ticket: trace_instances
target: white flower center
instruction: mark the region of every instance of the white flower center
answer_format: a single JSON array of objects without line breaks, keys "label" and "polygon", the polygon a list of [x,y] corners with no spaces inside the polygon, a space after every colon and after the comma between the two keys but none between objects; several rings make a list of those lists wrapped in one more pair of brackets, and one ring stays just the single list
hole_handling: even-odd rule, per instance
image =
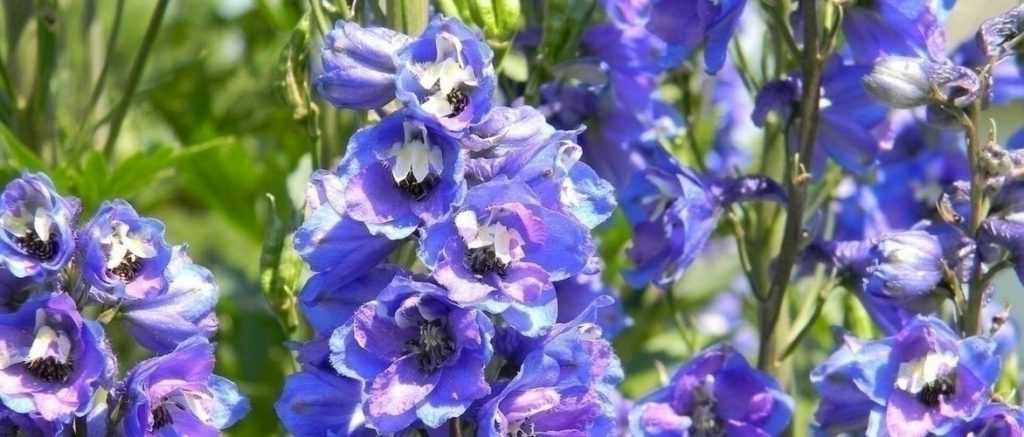
[{"label": "white flower center", "polygon": [[106,269],[113,269],[119,266],[130,253],[139,258],[151,258],[155,256],[157,252],[155,246],[145,237],[131,230],[129,226],[125,223],[116,220],[111,222],[111,233],[102,239],[101,244],[107,249],[108,257],[106,264]]},{"label": "white flower center", "polygon": [[419,83],[425,90],[430,90],[431,94],[423,104],[424,109],[436,115],[446,117],[456,116],[463,111],[468,103],[468,89],[478,85],[472,68],[462,60],[462,44],[454,35],[443,33],[436,40],[436,58],[434,62],[419,66]]},{"label": "white flower center", "polygon": [[393,178],[396,183],[400,183],[411,174],[413,178],[413,182],[420,183],[427,179],[431,172],[440,173],[443,167],[443,159],[441,149],[430,147],[426,129],[422,124],[407,122],[404,125],[404,143],[394,143],[390,152],[390,157],[395,158],[391,168]]},{"label": "white flower center", "polygon": [[927,385],[935,383],[940,378],[954,371],[958,363],[958,355],[948,352],[942,353],[930,353],[919,359],[901,364],[899,368],[895,387],[913,394],[919,394]]},{"label": "white flower center", "polygon": [[489,248],[493,250],[496,259],[505,265],[521,259],[525,256],[523,249],[524,241],[518,232],[500,223],[480,224],[475,213],[471,211],[462,211],[455,218],[455,223],[459,233],[465,242],[468,249]]},{"label": "white flower center", "polygon": [[4,212],[0,217],[0,226],[12,234],[17,237],[24,237],[32,231],[43,242],[48,242],[51,235],[52,225],[54,221],[52,216],[47,208],[40,206],[31,209],[26,206],[20,208],[13,213],[9,212]]},{"label": "white flower center", "polygon": [[50,357],[54,358],[61,362],[66,362],[71,352],[71,342],[65,333],[56,331],[50,327],[46,325],[46,315],[44,309],[37,309],[36,314],[35,337],[27,355],[24,359],[25,362]]}]

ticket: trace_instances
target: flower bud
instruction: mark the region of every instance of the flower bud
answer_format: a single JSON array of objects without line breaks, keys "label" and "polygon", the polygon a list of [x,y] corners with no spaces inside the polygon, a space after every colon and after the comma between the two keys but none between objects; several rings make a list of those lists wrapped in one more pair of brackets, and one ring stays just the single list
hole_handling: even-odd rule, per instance
[{"label": "flower bud", "polygon": [[887,105],[894,108],[910,108],[922,105],[928,102],[931,92],[931,87],[925,59],[897,56],[882,57],[877,61],[871,73],[865,77],[864,84],[867,91],[875,97]]},{"label": "flower bud", "polygon": [[471,23],[482,29],[487,39],[493,42],[501,42],[508,41],[523,25],[520,2],[519,0],[471,0],[467,1],[441,0],[437,3],[442,12],[449,17],[455,17],[466,23]]},{"label": "flower bud", "polygon": [[984,54],[992,61],[997,61],[1013,53],[1013,40],[1019,37],[1024,31],[1024,4],[1000,15],[991,18],[982,23],[976,35],[976,42]]}]

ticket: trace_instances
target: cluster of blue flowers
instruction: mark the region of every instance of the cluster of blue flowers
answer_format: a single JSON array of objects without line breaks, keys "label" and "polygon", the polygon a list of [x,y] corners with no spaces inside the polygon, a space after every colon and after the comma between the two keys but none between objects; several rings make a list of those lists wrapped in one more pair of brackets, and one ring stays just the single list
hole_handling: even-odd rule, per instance
[{"label": "cluster of blue flowers", "polygon": [[[9,183],[0,196],[0,435],[20,436],[107,435],[141,436],[160,435],[215,435],[247,414],[249,403],[232,382],[214,374],[214,346],[209,341],[219,327],[214,310],[219,290],[209,270],[192,262],[184,246],[170,246],[165,240],[162,222],[141,216],[124,200],[106,201],[89,221],[79,226],[81,209],[77,199],[58,194],[48,176],[29,172]],[[122,377],[107,334],[114,325],[123,326],[133,340],[156,356],[136,364]]]},{"label": "cluster of blue flowers", "polygon": [[[633,233],[624,280],[634,290],[652,286],[668,295],[699,256],[718,251],[715,233],[725,215],[759,201],[758,211],[787,211],[785,255],[745,270],[747,292],[758,299],[762,343],[769,341],[789,278],[823,270],[850,291],[876,327],[880,338],[861,338],[837,328],[834,352],[812,370],[809,381],[820,398],[811,427],[821,435],[1024,435],[1024,412],[992,392],[1018,335],[1004,308],[993,297],[992,276],[1011,265],[1024,281],[1024,181],[1024,134],[979,144],[978,111],[1024,99],[1024,80],[1012,56],[1024,30],[1024,5],[984,22],[975,40],[947,52],[942,25],[955,0],[834,2],[830,33],[807,43],[792,29],[805,29],[805,2],[772,23],[776,32],[786,32],[794,55],[813,47],[805,68],[770,76],[762,59],[762,81],[752,80],[747,66],[726,56],[731,45],[742,55],[741,39],[760,25],[743,0],[604,0],[603,20],[581,33],[580,56],[545,72],[552,79],[538,85],[535,106],[499,84],[484,36],[456,19],[437,16],[418,37],[340,21],[324,40],[314,84],[319,95],[338,108],[372,111],[379,120],[355,133],[335,170],[314,172],[306,192],[305,221],[294,235],[294,246],[312,272],[298,299],[316,337],[296,349],[303,370],[290,376],[276,410],[289,431],[299,436],[394,434],[417,429],[429,435],[600,435],[667,436],[780,435],[790,426],[795,402],[767,370],[789,355],[743,340],[741,293],[721,293],[695,318],[712,336],[732,339],[697,352],[656,390],[633,404],[616,391],[624,373],[608,341],[629,322],[603,278],[593,232],[619,208]],[[657,91],[693,68],[685,62],[701,50],[705,73],[716,76],[709,90],[716,117],[710,151],[694,151],[694,169],[681,163],[674,142],[684,132],[683,115]],[[781,184],[764,175],[738,173],[751,160],[742,149],[767,125],[781,136],[788,180]],[[807,184],[823,188],[821,211],[804,214]],[[514,44],[524,51],[538,49],[527,28]],[[757,346],[762,351],[757,370],[743,356]]]}]

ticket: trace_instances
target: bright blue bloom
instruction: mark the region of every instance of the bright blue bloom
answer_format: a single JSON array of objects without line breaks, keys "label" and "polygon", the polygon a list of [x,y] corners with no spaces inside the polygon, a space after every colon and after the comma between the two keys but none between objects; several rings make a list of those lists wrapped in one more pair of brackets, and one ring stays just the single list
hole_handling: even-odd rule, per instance
[{"label": "bright blue bloom", "polygon": [[957,0],[878,0],[846,9],[843,24],[843,29],[849,51],[856,62],[863,64],[870,64],[883,55],[898,55],[940,60],[945,58],[945,33],[941,25]]},{"label": "bright blue bloom", "polygon": [[140,437],[154,435],[181,435],[214,436],[243,417],[249,411],[249,401],[240,393],[233,382],[212,373],[214,364],[213,347],[205,338],[195,337],[181,343],[173,352],[140,362],[129,372],[123,385],[122,402],[122,419],[118,426],[119,433],[128,437]]},{"label": "bright blue bloom", "polygon": [[184,246],[175,246],[173,250],[172,256],[165,273],[167,287],[158,293],[142,298],[126,298],[121,301],[121,314],[128,325],[129,333],[144,347],[158,353],[167,353],[172,351],[182,342],[196,336],[211,338],[216,332],[219,325],[214,311],[219,297],[219,289],[210,271],[204,267],[193,263]]},{"label": "bright blue bloom", "polygon": [[338,327],[347,322],[360,306],[374,299],[392,280],[397,275],[407,275],[398,266],[383,264],[373,268],[361,276],[339,280],[328,274],[319,273],[312,276],[307,280],[300,293],[299,300],[304,316],[318,335],[328,336]]},{"label": "bright blue bloom", "polygon": [[109,345],[99,324],[90,320],[84,320],[75,307],[74,301],[66,294],[39,295],[21,305],[17,311],[0,315],[0,362],[0,402],[9,409],[21,414],[35,414],[46,421],[67,423],[75,416],[83,416],[88,413],[94,392],[101,387],[110,388],[111,379],[116,370]]},{"label": "bright blue bloom", "polygon": [[318,94],[336,107],[343,108],[368,110],[382,107],[395,98],[395,82],[398,71],[397,52],[411,40],[408,36],[385,28],[375,27],[365,28],[354,22],[338,21],[335,26],[325,37],[320,54],[322,65],[313,82]]},{"label": "bright blue bloom", "polygon": [[[868,94],[862,83],[863,79],[871,70],[871,66],[845,64],[839,57],[833,57],[826,64],[822,79],[821,103],[815,144],[817,148],[825,153],[816,153],[817,158],[814,163],[815,174],[824,168],[825,154],[847,170],[857,173],[863,172],[873,164],[881,147],[889,138],[890,133],[886,121],[888,109]],[[800,80],[795,76],[766,83],[756,98],[756,105],[752,116],[755,124],[763,126],[768,113],[777,112],[784,121],[798,115],[791,113],[802,93]]]},{"label": "bright blue bloom", "polygon": [[597,310],[610,299],[599,299],[572,321],[555,325],[545,336],[532,339],[522,338],[512,331],[506,366],[518,370],[514,377],[498,380],[493,395],[484,402],[477,416],[477,425],[480,435],[493,437],[534,433],[540,435],[611,435],[617,415],[614,399],[617,393],[614,388],[623,378],[621,366],[611,346],[603,337],[600,328],[594,323]]},{"label": "bright blue bloom", "polygon": [[313,340],[301,346],[298,358],[303,370],[288,376],[280,397],[275,404],[275,410],[286,430],[297,437],[317,437],[329,435],[360,437],[370,437],[378,435],[366,427],[361,414],[363,384],[359,381],[340,375],[331,367],[329,360],[330,349],[326,340]]},{"label": "bright blue bloom", "polygon": [[727,0],[723,1],[701,0],[606,0],[604,4],[608,15],[614,25],[625,32],[636,32],[642,30],[649,33],[655,44],[661,46],[663,62],[669,68],[675,66],[695,50],[702,47],[704,51],[704,60],[706,71],[711,74],[718,72],[724,64],[729,45],[737,26],[740,17],[746,4],[746,0]]},{"label": "bright blue bloom", "polygon": [[496,85],[496,77],[491,63],[493,54],[480,32],[469,28],[458,20],[438,16],[433,18],[421,35],[398,51],[397,57],[400,68],[396,81],[396,97],[419,118],[453,132],[461,132],[471,124],[480,121],[491,108],[491,102]]},{"label": "bright blue bloom", "polygon": [[689,168],[682,166],[662,151],[661,158],[648,168],[634,175],[631,181],[619,195],[625,213],[633,228],[633,245],[629,253],[635,268],[625,273],[629,285],[639,288],[652,281],[660,287],[668,287],[679,278],[707,243],[725,207],[734,202],[759,199],[780,201],[784,197],[782,187],[767,178],[754,176],[741,178],[705,181]]},{"label": "bright blue bloom", "polygon": [[554,322],[557,314],[555,292],[552,282],[566,279],[583,270],[594,251],[588,228],[571,215],[549,207],[527,185],[501,177],[470,189],[465,204],[446,220],[428,228],[420,242],[419,257],[433,272],[433,277],[446,288],[449,298],[461,304],[477,306],[492,314],[501,314],[505,321],[524,333],[535,336]]},{"label": "bright blue bloom", "polygon": [[164,224],[158,220],[139,216],[131,205],[122,200],[103,202],[95,216],[81,229],[78,244],[83,279],[90,286],[93,297],[101,302],[107,302],[121,298],[140,299],[160,294],[167,285],[165,271],[171,259],[172,250],[164,238]]},{"label": "bright blue bloom", "polygon": [[[296,250],[320,281],[331,283],[344,283],[367,272],[384,259],[398,246],[398,242],[391,240],[384,236],[371,234],[366,225],[345,215],[345,187],[336,174],[322,170],[314,172],[307,187],[305,198],[305,218],[302,225],[296,230],[293,241]],[[308,292],[315,295],[319,292]]]},{"label": "bright blue bloom", "polygon": [[606,338],[612,340],[619,332],[633,324],[633,320],[625,312],[621,301],[616,298],[614,289],[609,286],[602,278],[603,262],[600,258],[595,256],[590,259],[588,266],[584,271],[569,278],[554,283],[557,299],[557,323],[568,323],[584,314],[594,302],[605,297],[613,299],[613,302],[596,310],[596,321]]},{"label": "bright blue bloom", "polygon": [[336,170],[337,177],[326,189],[327,202],[338,212],[366,225],[371,233],[398,240],[409,236],[421,226],[431,224],[445,216],[461,203],[466,189],[464,178],[464,163],[459,144],[445,132],[410,118],[403,111],[388,116],[375,125],[359,130],[351,139],[345,155]]},{"label": "bright blue bloom", "polygon": [[[9,182],[0,196],[0,276],[10,275],[17,279],[10,281],[27,280],[38,282],[64,268],[75,252],[75,239],[74,228],[80,208],[77,199],[59,196],[48,176],[40,173],[27,173]],[[0,291],[0,302],[4,301],[8,290]]]},{"label": "bright blue bloom", "polygon": [[717,435],[736,435],[769,436],[778,435],[784,431],[792,417],[793,401],[772,377],[751,367],[744,357],[728,346],[720,345],[703,351],[680,368],[666,387],[657,390],[636,403],[630,415],[631,435],[639,437],[653,437]]},{"label": "bright blue bloom", "polygon": [[942,435],[962,421],[975,417],[989,398],[989,389],[999,374],[1000,359],[994,342],[987,337],[971,337],[963,340],[943,322],[935,318],[918,316],[894,336],[872,341],[863,341],[847,335],[837,339],[841,344],[832,355],[812,372],[811,379],[822,399],[815,417],[816,427],[826,433],[847,432],[872,436],[894,435],[922,437],[929,433]]},{"label": "bright blue bloom", "polygon": [[64,430],[64,424],[57,422],[48,422],[42,419],[38,415],[24,414],[17,413],[7,408],[0,402],[0,435],[9,436],[17,436],[24,435],[28,437],[47,437],[60,435]]},{"label": "bright blue bloom", "polygon": [[956,426],[945,435],[952,437],[1017,437],[1024,436],[1024,414],[1019,407],[994,402],[985,406],[976,417]]},{"label": "bright blue bloom", "polygon": [[364,403],[363,410],[368,425],[383,433],[399,432],[420,419],[428,428],[439,428],[449,419],[463,414],[473,402],[491,392],[483,372],[492,355],[491,339],[494,330],[489,319],[477,310],[463,308],[445,297],[446,291],[434,284],[396,276],[377,298],[357,309],[351,320],[333,332],[330,342],[330,362],[340,374],[363,382]]}]

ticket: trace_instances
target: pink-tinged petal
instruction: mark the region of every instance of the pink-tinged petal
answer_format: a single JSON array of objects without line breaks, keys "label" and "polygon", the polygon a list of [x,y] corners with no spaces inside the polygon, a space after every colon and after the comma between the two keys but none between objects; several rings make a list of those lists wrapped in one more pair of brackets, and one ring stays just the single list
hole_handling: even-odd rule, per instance
[{"label": "pink-tinged petal", "polygon": [[676,432],[680,433],[688,429],[692,423],[689,418],[678,414],[667,404],[663,403],[650,403],[643,406],[639,419],[641,429],[650,435],[659,435],[663,433]]},{"label": "pink-tinged petal", "polygon": [[434,274],[434,278],[448,290],[448,297],[454,301],[461,303],[476,303],[486,298],[491,292],[496,290],[495,287],[481,281],[473,280],[476,277],[461,264],[461,260],[446,260],[440,264]]},{"label": "pink-tinged petal", "polygon": [[414,355],[409,355],[393,363],[383,372],[375,378],[367,392],[366,414],[369,422],[374,423],[386,418],[402,416],[416,409],[434,389],[438,382],[440,376],[440,372],[427,373],[420,370],[418,357]]},{"label": "pink-tinged petal", "polygon": [[912,395],[904,391],[896,389],[890,397],[885,415],[885,426],[890,435],[905,437],[926,437],[935,427],[935,422],[938,415],[936,411],[925,406]]},{"label": "pink-tinged petal", "polygon": [[518,262],[509,266],[500,284],[503,293],[519,303],[528,304],[536,303],[546,292],[552,290],[552,286],[548,278],[548,274],[539,266],[535,264],[523,262]]},{"label": "pink-tinged petal", "polygon": [[382,359],[388,361],[393,361],[404,354],[406,341],[412,337],[415,333],[400,328],[391,320],[377,316],[377,310],[380,304],[376,302],[371,302],[359,308],[355,313],[352,320],[353,327],[352,331],[355,340],[358,345]]},{"label": "pink-tinged petal", "polygon": [[545,387],[539,387],[527,390],[505,398],[501,403],[499,409],[504,412],[507,419],[511,421],[522,420],[540,412],[548,410],[560,403],[561,397],[555,388]]}]

